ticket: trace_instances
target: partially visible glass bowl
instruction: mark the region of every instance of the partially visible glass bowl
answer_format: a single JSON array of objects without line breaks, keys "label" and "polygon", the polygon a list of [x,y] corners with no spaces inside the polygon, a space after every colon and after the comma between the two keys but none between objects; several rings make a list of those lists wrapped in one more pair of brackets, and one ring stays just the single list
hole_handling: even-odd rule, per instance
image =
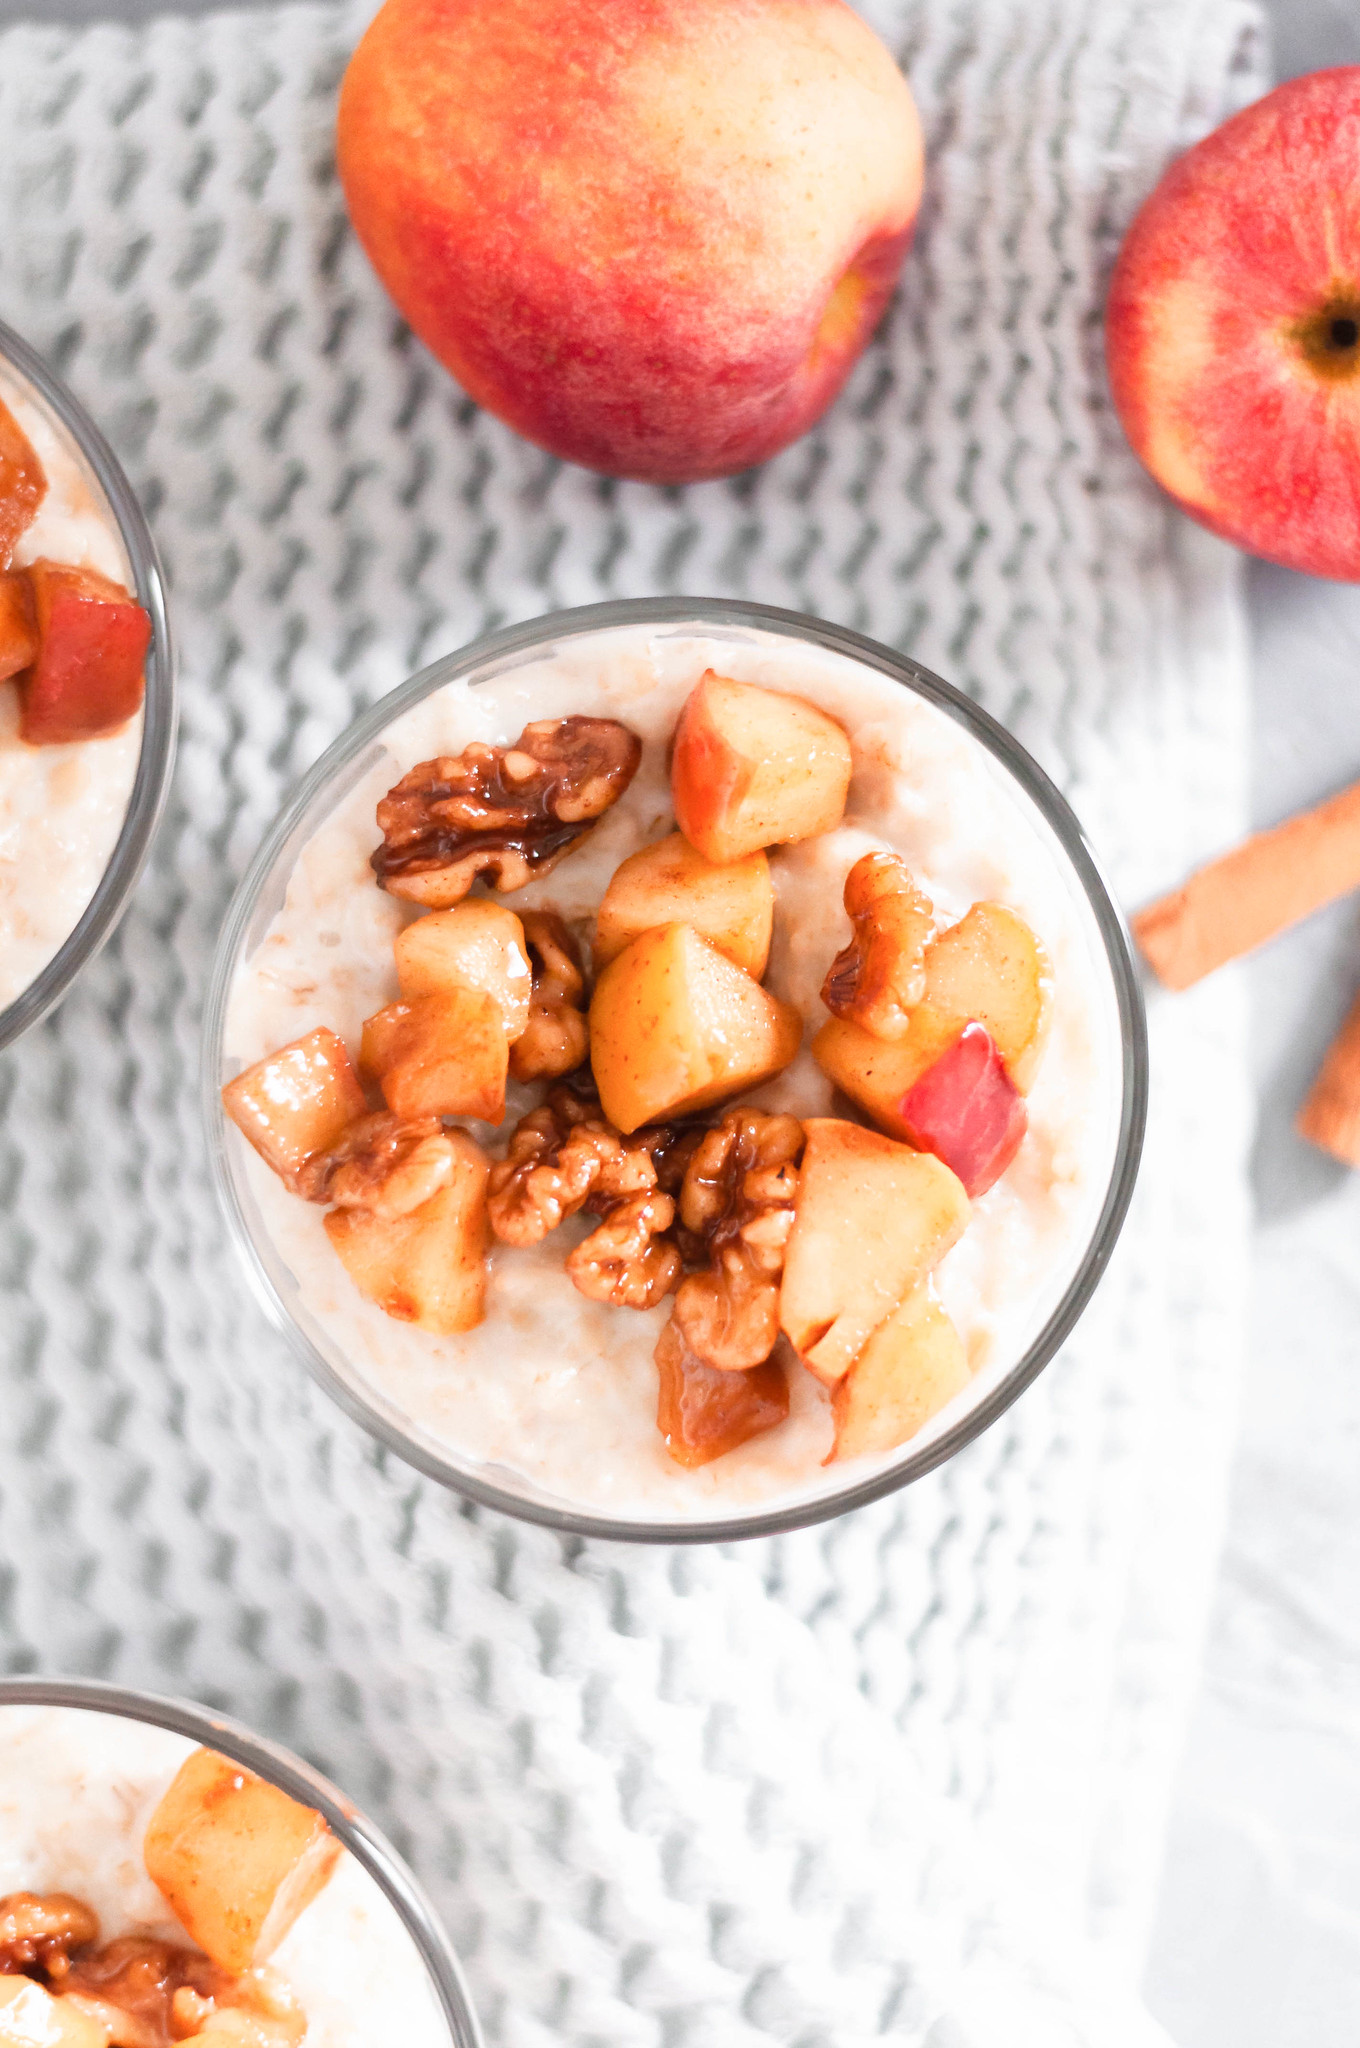
[{"label": "partially visible glass bowl", "polygon": [[482,2048],[482,2039],[459,1962],[437,1916],[409,1869],[380,1831],[321,1774],[283,1748],[256,1735],[234,1721],[192,1703],[90,1680],[0,1679],[0,1707],[25,1705],[70,1708],[151,1724],[219,1752],[321,1814],[337,1838],[379,1888],[394,1909],[423,1962],[435,2003],[447,2023],[450,2048]]},{"label": "partially visible glass bowl", "polygon": [[145,863],[165,804],[173,762],[175,731],[175,673],[162,570],[153,538],[127,477],[103,434],[78,400],[23,339],[0,322],[0,360],[29,388],[29,393],[76,452],[90,484],[119,530],[134,594],[152,620],[152,636],[146,664],[146,684],[140,754],[122,826],[102,877],[75,925],[50,960],[0,1014],[0,1049],[12,1042],[54,1008],[116,927]]},{"label": "partially visible glass bowl", "polygon": [[[854,632],[791,612],[745,602],[678,598],[616,602],[568,611],[496,632],[417,674],[358,718],[304,777],[241,881],[220,937],[205,1017],[203,1099],[211,1159],[230,1229],[259,1302],[322,1387],[347,1413],[420,1470],[475,1500],[566,1532],[618,1540],[677,1542],[723,1540],[787,1530],[836,1515],[892,1491],[940,1465],[989,1427],[1034,1379],[1070,1334],[1110,1259],[1131,1198],[1142,1145],[1148,1089],[1147,1043],[1141,992],[1127,928],[1076,818],[1055,786],[1009,732],[960,692],[909,659]],[[1113,1079],[1108,1172],[1081,1252],[1041,1327],[1008,1369],[980,1377],[962,1413],[938,1417],[881,1467],[837,1480],[833,1472],[799,1495],[681,1519],[614,1513],[549,1493],[513,1469],[464,1455],[420,1424],[366,1374],[308,1310],[299,1283],[265,1229],[248,1175],[255,1155],[224,1115],[219,1091],[240,1067],[226,1052],[228,1006],[237,972],[262,943],[307,843],[337,804],[384,759],[384,730],[433,693],[456,681],[474,689],[591,636],[642,626],[663,634],[710,633],[728,640],[791,641],[852,659],[925,699],[978,741],[1043,828],[1071,894],[1080,904],[1104,976]]]}]

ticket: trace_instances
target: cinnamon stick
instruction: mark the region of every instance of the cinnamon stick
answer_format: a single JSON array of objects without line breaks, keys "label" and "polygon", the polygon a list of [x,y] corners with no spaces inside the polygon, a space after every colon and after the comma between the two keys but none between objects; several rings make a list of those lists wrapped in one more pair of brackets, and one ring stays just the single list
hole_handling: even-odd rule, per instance
[{"label": "cinnamon stick", "polygon": [[1360,1166],[1360,997],[1357,997],[1342,1027],[1328,1051],[1311,1090],[1297,1118],[1296,1127],[1301,1136],[1351,1167]]},{"label": "cinnamon stick", "polygon": [[1223,964],[1259,946],[1285,928],[1360,886],[1360,786],[1358,782],[1320,805],[1252,838],[1194,874],[1182,887],[1140,911],[1132,921],[1134,936],[1158,979],[1169,989],[1184,989]]}]

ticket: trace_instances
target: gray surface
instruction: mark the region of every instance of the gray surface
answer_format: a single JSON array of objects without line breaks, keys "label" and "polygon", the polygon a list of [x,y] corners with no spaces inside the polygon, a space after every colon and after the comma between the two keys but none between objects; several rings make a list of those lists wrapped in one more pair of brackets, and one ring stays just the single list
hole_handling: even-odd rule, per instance
[{"label": "gray surface", "polygon": [[[1259,1120],[1253,1177],[1258,1209],[1254,1328],[1228,1539],[1203,1687],[1176,1803],[1148,1988],[1152,2006],[1184,2048],[1325,2048],[1353,2037],[1360,1995],[1360,1637],[1355,1592],[1360,1583],[1360,1263],[1360,1185],[1294,1136],[1291,1118],[1360,978],[1360,906],[1348,902],[1277,943],[1251,967]],[[1360,593],[1254,564],[1249,579],[1255,653],[1254,811],[1264,824],[1360,774]],[[1278,76],[1360,59],[1358,0],[1267,0],[1275,22]],[[0,20],[134,18],[159,11],[153,0],[0,0]],[[182,12],[207,12],[212,0],[182,0]]]}]

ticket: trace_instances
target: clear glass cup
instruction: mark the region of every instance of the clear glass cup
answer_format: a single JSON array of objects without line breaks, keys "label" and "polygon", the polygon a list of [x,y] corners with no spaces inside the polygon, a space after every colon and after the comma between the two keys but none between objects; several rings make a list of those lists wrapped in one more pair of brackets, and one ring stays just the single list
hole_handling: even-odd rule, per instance
[{"label": "clear glass cup", "polygon": [[[1147,1043],[1141,991],[1127,927],[1075,816],[1055,786],[1010,733],[967,697],[913,661],[854,632],[788,611],[743,602],[681,598],[614,602],[568,611],[496,632],[423,670],[367,711],[325,753],[301,782],[263,843],[236,893],[219,940],[206,1012],[203,1069],[203,1104],[214,1171],[231,1232],[258,1300],[322,1387],[347,1413],[418,1469],[475,1500],[567,1532],[626,1540],[673,1542],[723,1540],[782,1531],[842,1513],[914,1480],[952,1456],[993,1423],[1039,1373],[1072,1331],[1109,1261],[1132,1195],[1144,1132],[1148,1083]],[[340,799],[383,758],[383,730],[426,696],[456,681],[475,688],[588,635],[638,626],[737,638],[776,636],[851,658],[921,696],[963,727],[993,758],[1050,837],[1076,897],[1085,904],[1108,977],[1111,1029],[1117,1033],[1118,1105],[1112,1117],[1109,1174],[1085,1244],[1065,1287],[1022,1354],[954,1418],[912,1440],[883,1468],[822,1481],[814,1497],[755,1504],[681,1520],[622,1515],[565,1501],[504,1466],[490,1466],[458,1453],[403,1412],[308,1314],[295,1279],[264,1230],[246,1174],[247,1144],[224,1117],[219,1090],[239,1068],[224,1052],[228,1001],[237,969],[252,955],[284,901],[289,878],[304,846]]]},{"label": "clear glass cup", "polygon": [[258,1736],[232,1720],[191,1703],[90,1680],[25,1678],[0,1680],[0,1704],[75,1708],[146,1723],[169,1730],[221,1753],[323,1815],[331,1830],[381,1890],[396,1912],[424,1964],[435,2001],[447,2023],[450,2048],[482,2048],[482,2039],[459,1962],[436,1914],[401,1857],[371,1821],[319,1773],[286,1750]]},{"label": "clear glass cup", "polygon": [[137,769],[120,833],[100,882],[77,923],[46,966],[0,1014],[0,1049],[14,1041],[56,1005],[113,932],[145,864],[165,803],[173,762],[176,720],[174,663],[161,563],[149,529],[125,473],[104,436],[77,399],[24,340],[0,322],[0,357],[31,389],[31,393],[76,450],[94,492],[118,528],[129,565],[134,595],[152,619],[152,637],[147,659],[142,738]]}]

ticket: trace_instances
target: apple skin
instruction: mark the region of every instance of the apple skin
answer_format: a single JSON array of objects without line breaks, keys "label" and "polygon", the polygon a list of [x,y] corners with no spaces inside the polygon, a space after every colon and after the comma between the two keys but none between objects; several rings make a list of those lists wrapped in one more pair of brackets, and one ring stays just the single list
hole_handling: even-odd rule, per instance
[{"label": "apple skin", "polygon": [[1027,1131],[1026,1102],[1008,1074],[995,1043],[985,1028],[975,1022],[969,1023],[951,1047],[926,1070],[902,1098],[899,1112],[905,1136],[919,1149],[933,1153],[957,1175],[971,1201],[995,1184],[1014,1158]]},{"label": "apple skin", "polygon": [[477,401],[550,452],[612,475],[669,484],[727,475],[761,462],[810,427],[832,401],[886,308],[914,228],[922,184],[921,130],[910,92],[889,52],[842,0],[386,0],[352,58],[339,99],[338,168],[354,227],[381,280],[418,335]]},{"label": "apple skin", "polygon": [[1308,574],[1360,581],[1360,207],[1360,65],[1292,79],[1227,122],[1175,162],[1136,216],[1115,265],[1106,313],[1107,360],[1116,409],[1135,452],[1177,503],[1196,520],[1249,552]]}]

